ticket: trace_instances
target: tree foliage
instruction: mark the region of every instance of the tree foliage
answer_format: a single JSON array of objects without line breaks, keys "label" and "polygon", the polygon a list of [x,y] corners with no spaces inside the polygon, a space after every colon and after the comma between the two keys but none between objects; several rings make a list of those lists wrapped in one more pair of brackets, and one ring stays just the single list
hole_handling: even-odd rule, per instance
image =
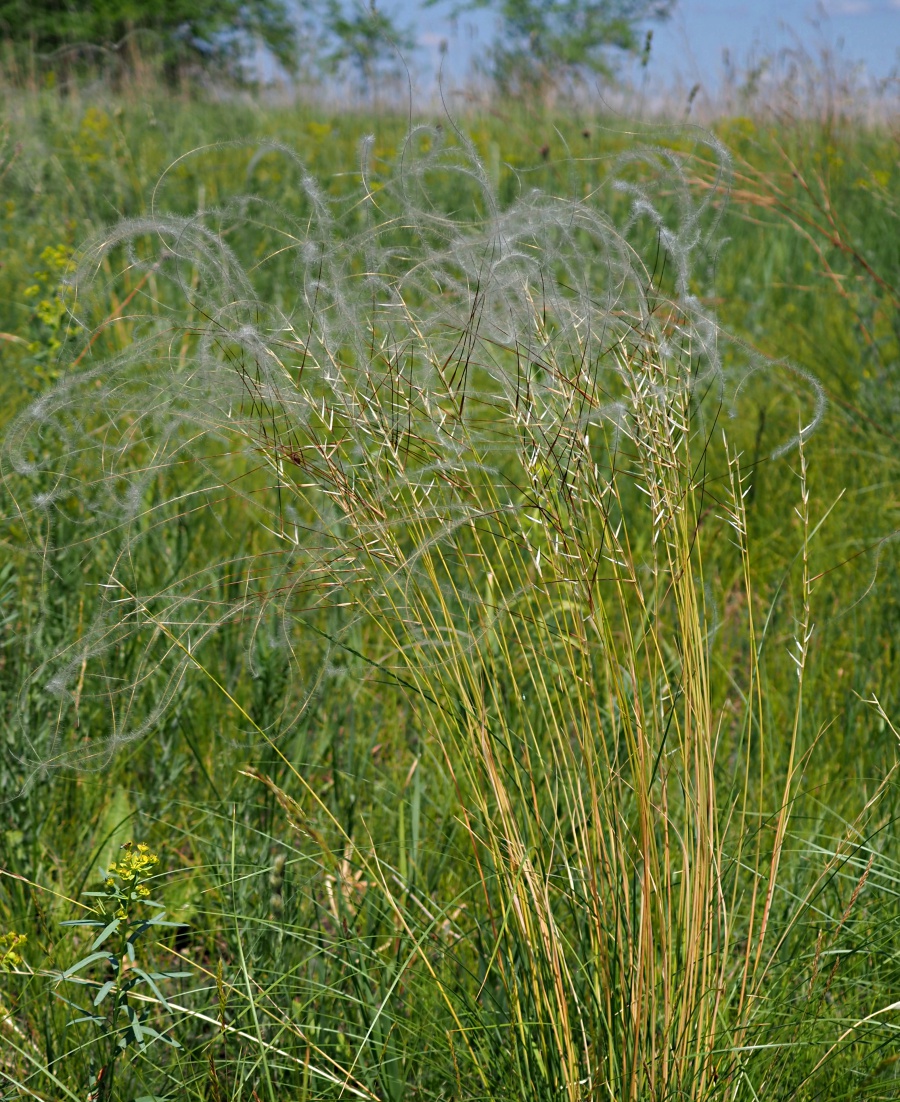
[{"label": "tree foliage", "polygon": [[363,92],[373,90],[378,79],[394,77],[404,69],[403,57],[411,55],[416,45],[413,33],[376,5],[373,0],[367,3],[355,0],[348,5],[339,0],[326,0],[322,14],[323,28],[331,44],[325,59],[332,71],[349,69],[354,73]]},{"label": "tree foliage", "polygon": [[590,75],[608,77],[612,70],[612,59],[617,51],[636,53],[642,44],[641,25],[648,20],[666,18],[676,0],[464,0],[455,10],[493,9],[500,20],[500,33],[488,56],[488,63],[492,76],[504,91],[541,90]]},{"label": "tree foliage", "polygon": [[192,59],[232,66],[252,53],[260,40],[289,71],[295,69],[297,56],[297,29],[285,0],[90,0],[86,3],[62,0],[0,0],[0,37],[32,45],[39,53],[51,53],[69,46],[86,45],[115,48],[141,33],[154,35],[169,67]]}]

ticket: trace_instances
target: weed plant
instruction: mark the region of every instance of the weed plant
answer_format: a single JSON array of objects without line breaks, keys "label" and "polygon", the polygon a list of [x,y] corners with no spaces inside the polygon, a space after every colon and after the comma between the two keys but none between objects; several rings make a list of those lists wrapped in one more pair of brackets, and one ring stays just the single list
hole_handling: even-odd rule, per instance
[{"label": "weed plant", "polygon": [[[169,852],[166,894],[182,924],[155,951],[193,966],[168,1004],[179,1049],[154,1047],[116,1074],[120,1098],[894,1098],[896,874],[893,700],[841,651],[881,654],[890,611],[867,633],[852,625],[861,575],[831,572],[853,542],[886,535],[880,515],[829,545],[837,503],[830,447],[850,452],[826,403],[827,373],[772,361],[724,334],[699,290],[720,237],[730,158],[717,140],[682,134],[670,143],[502,174],[461,132],[414,127],[388,165],[364,142],[355,179],[332,185],[285,145],[213,146],[164,173],[147,213],[112,223],[76,254],[65,332],[30,334],[65,351],[53,379],[6,432],[10,626],[23,647],[9,661],[7,796],[12,798],[0,921],[30,936],[11,965],[3,1028],[16,1036],[0,1065],[11,1095],[83,1097],[95,1082],[46,973],[71,968],[85,952],[58,932],[82,890],[141,821]],[[51,851],[40,819],[79,825]],[[249,188],[221,184],[220,164],[240,164]],[[834,704],[843,677],[866,699]]]}]

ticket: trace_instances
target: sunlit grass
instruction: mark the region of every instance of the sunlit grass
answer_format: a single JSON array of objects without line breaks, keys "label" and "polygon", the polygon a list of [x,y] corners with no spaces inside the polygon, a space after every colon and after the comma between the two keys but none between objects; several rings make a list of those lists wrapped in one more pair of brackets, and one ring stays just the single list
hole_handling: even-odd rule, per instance
[{"label": "sunlit grass", "polygon": [[[893,1098],[897,920],[895,818],[897,589],[892,571],[896,450],[895,187],[872,170],[886,141],[876,130],[738,127],[733,195],[715,190],[685,286],[677,284],[687,236],[666,249],[652,220],[637,223],[621,256],[613,248],[638,184],[666,226],[684,226],[687,197],[699,203],[718,172],[714,148],[683,132],[660,133],[635,169],[615,160],[636,141],[621,128],[522,115],[467,121],[474,148],[425,130],[404,150],[405,120],[338,118],[229,104],[70,98],[47,92],[10,103],[0,158],[0,321],[6,422],[51,386],[57,395],[7,437],[0,609],[5,748],[0,839],[0,933],[28,934],[4,967],[1,1070],[10,1097],[85,1097],[102,1063],[89,1031],[53,993],[54,975],[85,954],[60,928],[126,839],[146,836],[164,858],[159,894],[181,927],[152,950],[162,971],[191,970],[165,1011],[146,993],[150,1021],[165,1022],[182,1049],[152,1045],[116,1072],[122,1098],[830,1098]],[[722,338],[711,363],[706,324],[711,310],[741,337],[803,370],[780,369]],[[487,224],[527,258],[510,276],[485,246]],[[79,258],[77,299],[47,262],[47,248]],[[373,130],[369,176],[362,186],[359,139]],[[112,247],[106,228],[151,214]],[[686,183],[667,169],[660,146],[678,150]],[[828,406],[812,432],[818,396],[805,371],[824,385]],[[628,286],[611,311],[604,271]],[[327,273],[296,246],[323,244]],[[339,213],[310,232],[319,200]]]}]

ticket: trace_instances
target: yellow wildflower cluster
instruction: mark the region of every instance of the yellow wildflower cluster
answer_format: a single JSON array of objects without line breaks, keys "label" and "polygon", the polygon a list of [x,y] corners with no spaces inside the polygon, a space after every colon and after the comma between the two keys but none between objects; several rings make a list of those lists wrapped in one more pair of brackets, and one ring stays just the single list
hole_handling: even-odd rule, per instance
[{"label": "yellow wildflower cluster", "polygon": [[66,244],[45,246],[40,255],[40,260],[44,263],[44,268],[34,273],[35,283],[25,289],[24,293],[26,297],[33,297],[41,293],[41,284],[55,284],[61,275],[71,270],[73,266],[72,251]]},{"label": "yellow wildflower cluster", "polygon": [[89,166],[98,166],[109,162],[112,142],[114,136],[113,121],[108,113],[92,105],[85,112],[72,145],[72,151],[78,160]]},{"label": "yellow wildflower cluster", "polygon": [[21,963],[22,959],[20,955],[16,950],[27,942],[27,935],[18,933],[14,931],[0,935],[0,972],[7,971],[16,967]]},{"label": "yellow wildflower cluster", "polygon": [[148,846],[144,843],[136,844],[130,841],[123,844],[124,855],[118,863],[111,864],[109,868],[109,875],[105,882],[106,888],[111,889],[116,885],[112,877],[118,876],[126,887],[135,886],[138,895],[145,898],[149,896],[150,892],[144,885],[139,883],[141,879],[149,874],[152,869],[159,861],[159,857],[150,851]]},{"label": "yellow wildflower cluster", "polygon": [[63,279],[74,267],[72,250],[64,244],[46,246],[40,255],[44,267],[34,273],[34,283],[24,289],[24,297],[36,299],[32,317],[43,327],[40,338],[31,342],[28,350],[38,354],[43,348],[52,354],[60,349],[67,332],[79,328],[69,315],[70,291],[63,283]]}]

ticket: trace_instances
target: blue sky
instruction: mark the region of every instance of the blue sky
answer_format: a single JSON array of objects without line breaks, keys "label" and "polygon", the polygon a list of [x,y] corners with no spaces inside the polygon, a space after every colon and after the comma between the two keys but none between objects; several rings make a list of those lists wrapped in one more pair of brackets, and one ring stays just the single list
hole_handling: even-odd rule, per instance
[{"label": "blue sky", "polygon": [[[900,62],[900,0],[752,0],[678,0],[672,20],[655,30],[653,65],[656,79],[668,84],[677,77],[689,84],[699,81],[709,88],[716,87],[724,48],[738,61],[745,60],[753,49],[766,53],[795,44],[799,35],[809,52],[817,54],[819,44],[839,49],[847,60],[864,62],[871,76],[884,77]],[[422,75],[427,79],[436,61],[439,41],[443,38],[448,42],[448,61],[452,74],[462,76],[473,57],[491,41],[495,21],[488,11],[465,15],[454,25],[447,16],[449,3],[426,9],[416,0],[382,0],[382,6],[416,27],[422,48]]]}]

